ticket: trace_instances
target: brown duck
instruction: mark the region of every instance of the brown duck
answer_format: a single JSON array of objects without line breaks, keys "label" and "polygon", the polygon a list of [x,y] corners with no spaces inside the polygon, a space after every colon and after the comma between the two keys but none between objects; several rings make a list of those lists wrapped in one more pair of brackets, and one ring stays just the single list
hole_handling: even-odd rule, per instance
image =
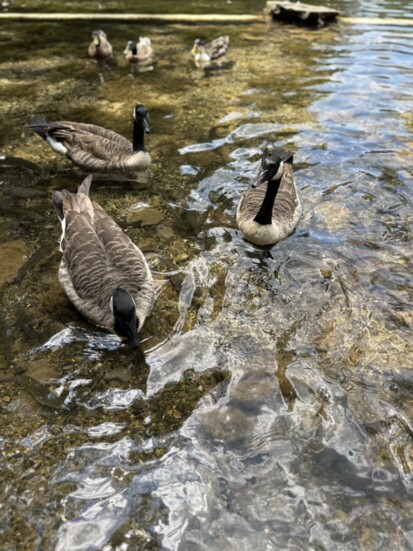
[{"label": "brown duck", "polygon": [[206,43],[200,38],[196,39],[191,52],[194,56],[196,65],[202,67],[209,65],[210,63],[223,57],[227,53],[229,46],[229,36],[221,36],[207,43]]},{"label": "brown duck", "polygon": [[101,30],[97,30],[92,32],[92,41],[88,49],[88,53],[91,58],[95,59],[99,62],[102,62],[113,55],[113,50],[112,46],[108,40],[105,32]]}]

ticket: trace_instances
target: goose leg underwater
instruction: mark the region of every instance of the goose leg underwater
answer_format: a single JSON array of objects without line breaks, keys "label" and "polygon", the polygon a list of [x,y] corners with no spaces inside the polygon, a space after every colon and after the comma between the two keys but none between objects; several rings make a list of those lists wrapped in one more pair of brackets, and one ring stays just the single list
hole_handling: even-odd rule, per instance
[{"label": "goose leg underwater", "polygon": [[241,199],[237,207],[236,218],[238,226],[246,239],[254,244],[263,246],[272,245],[283,239],[292,233],[296,227],[301,215],[301,206],[293,176],[293,153],[277,149],[271,153],[266,148],[262,157],[260,169],[258,174]]},{"label": "goose leg underwater", "polygon": [[58,217],[62,225],[62,234],[60,240],[60,249],[63,254],[58,273],[60,283],[69,299],[82,315],[94,324],[120,336],[127,341],[134,350],[140,347],[139,333],[153,305],[155,293],[153,277],[148,264],[142,252],[103,209],[100,205],[89,198],[89,191],[93,175],[89,175],[79,187],[77,193],[71,193],[66,190],[54,191],[52,196]]}]

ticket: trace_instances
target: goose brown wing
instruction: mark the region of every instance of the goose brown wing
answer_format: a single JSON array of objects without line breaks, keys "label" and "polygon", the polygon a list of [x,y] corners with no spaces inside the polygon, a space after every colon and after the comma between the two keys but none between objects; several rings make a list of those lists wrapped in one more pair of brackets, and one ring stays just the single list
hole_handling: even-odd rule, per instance
[{"label": "goose brown wing", "polygon": [[293,169],[291,163],[285,163],[285,167],[278,192],[276,196],[273,208],[273,219],[281,221],[289,221],[293,219],[295,213],[300,206],[299,198],[293,180]]},{"label": "goose brown wing", "polygon": [[83,214],[72,210],[66,214],[66,222],[65,235],[62,244],[63,252],[67,270],[70,275],[72,285],[78,295],[82,299],[103,304],[107,303],[108,297],[103,296],[108,273],[108,265],[106,253],[88,217]]},{"label": "goose brown wing", "polygon": [[242,198],[238,208],[238,215],[240,219],[245,221],[254,219],[259,211],[264,200],[267,189],[268,183],[263,183],[260,187],[256,188],[249,187]]},{"label": "goose brown wing", "polygon": [[[95,215],[95,229],[101,243],[107,254],[111,278],[116,282],[116,286],[120,286],[126,289],[135,297],[142,292],[143,288],[150,288],[152,294],[152,277],[147,263],[143,254],[132,242],[129,238],[116,223],[97,203],[93,203]],[[152,296],[147,295],[148,300],[152,301]]]},{"label": "goose brown wing", "polygon": [[133,153],[131,142],[127,149],[123,148],[117,143],[103,138],[95,139],[89,135],[81,140],[73,139],[68,151],[67,156],[77,164],[93,170],[102,170],[120,166],[126,157]]},{"label": "goose brown wing", "polygon": [[103,138],[113,142],[117,143],[122,147],[132,147],[131,143],[128,139],[121,135],[113,131],[94,124],[83,123],[62,121],[58,123],[58,124],[67,128],[71,130],[72,135],[77,133],[82,136],[90,135],[96,138]]},{"label": "goose brown wing", "polygon": [[124,156],[133,153],[132,143],[122,136],[114,132],[92,124],[72,123],[63,121],[58,123],[54,129],[50,132],[55,138],[64,143],[68,150],[67,156],[77,164],[88,168],[97,170],[110,168],[110,165],[117,165],[121,163]]}]

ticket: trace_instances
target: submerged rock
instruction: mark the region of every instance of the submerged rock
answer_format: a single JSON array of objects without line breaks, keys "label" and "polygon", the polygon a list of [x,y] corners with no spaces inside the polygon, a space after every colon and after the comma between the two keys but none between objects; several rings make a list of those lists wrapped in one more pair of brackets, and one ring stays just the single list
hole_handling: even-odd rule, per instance
[{"label": "submerged rock", "polygon": [[17,240],[0,243],[0,257],[8,260],[0,264],[0,287],[11,281],[17,274],[20,269],[25,263],[30,255],[30,249],[26,243],[22,240]]},{"label": "submerged rock", "polygon": [[51,379],[55,378],[59,375],[50,364],[48,358],[42,358],[32,362],[31,362],[25,375],[43,384],[47,384]]},{"label": "submerged rock", "polygon": [[145,208],[140,210],[134,211],[130,211],[127,216],[127,223],[137,224],[142,226],[146,226],[155,225],[163,221],[165,217],[163,213],[157,209],[153,208]]}]

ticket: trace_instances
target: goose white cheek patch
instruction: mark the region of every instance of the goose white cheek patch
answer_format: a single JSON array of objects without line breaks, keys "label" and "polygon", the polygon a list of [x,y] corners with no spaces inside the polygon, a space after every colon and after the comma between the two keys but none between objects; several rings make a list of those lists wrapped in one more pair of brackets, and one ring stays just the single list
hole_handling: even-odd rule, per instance
[{"label": "goose white cheek patch", "polygon": [[68,151],[66,147],[60,142],[54,139],[50,136],[46,134],[46,139],[49,144],[54,151],[62,155],[66,155],[67,151]]}]

